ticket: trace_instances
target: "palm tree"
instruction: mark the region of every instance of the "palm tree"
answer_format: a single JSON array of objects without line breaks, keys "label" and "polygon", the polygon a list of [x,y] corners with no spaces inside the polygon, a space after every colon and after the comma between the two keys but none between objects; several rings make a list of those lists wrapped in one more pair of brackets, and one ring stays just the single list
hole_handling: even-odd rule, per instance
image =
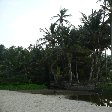
[{"label": "palm tree", "polygon": [[52,18],[56,18],[57,16],[58,20],[57,18],[56,23],[59,22],[59,24],[63,26],[63,22],[68,23],[70,22],[64,18],[71,16],[70,14],[68,15],[66,15],[66,12],[69,10],[64,8],[60,10],[60,14],[56,14],[58,15],[52,17]]},{"label": "palm tree", "polygon": [[44,38],[40,38],[38,41],[40,42],[41,41],[43,42],[37,46],[46,45],[46,51],[44,56],[45,56],[43,60],[46,61],[47,60],[48,61],[49,59],[49,70],[52,74],[54,78],[55,83],[57,83],[57,79],[56,74],[54,71],[54,69],[53,69],[57,61],[55,58],[55,57],[57,54],[57,52],[54,53],[55,48],[57,43],[56,35],[57,31],[56,25],[57,25],[56,23],[52,24],[51,25],[49,28],[50,29],[46,29],[45,27],[45,31],[44,29],[39,29],[43,32],[44,32],[44,36],[43,34]]},{"label": "palm tree", "polygon": [[[82,21],[84,24],[83,28],[82,29],[82,34],[83,42],[84,46],[88,48],[91,52],[92,60],[91,64],[92,63],[90,75],[89,79],[90,81],[93,75],[93,70],[94,68],[92,67],[96,66],[97,67],[96,78],[98,80],[101,69],[100,70],[101,62],[101,54],[104,49],[108,47],[109,47],[110,44],[109,39],[109,35],[108,30],[109,32],[109,26],[107,24],[103,24],[102,21],[102,10],[97,11],[99,12],[94,11],[94,13],[92,10],[92,14],[88,17],[84,14],[83,15]],[[92,64],[96,63],[95,64],[95,65]]]},{"label": "palm tree", "polygon": [[110,18],[105,21],[110,23],[111,31],[111,61],[112,59],[112,0],[97,0],[99,1],[103,1],[103,5],[101,5],[104,10],[105,11],[103,12],[108,11],[108,14],[107,14],[109,17]]},{"label": "palm tree", "polygon": [[37,42],[42,41],[42,43],[37,46],[42,45],[46,45],[48,47],[54,48],[57,43],[56,34],[57,30],[56,25],[58,24],[54,23],[52,24],[51,25],[48,30],[46,27],[44,31],[44,29],[40,29],[41,32],[44,32],[45,35],[44,36],[43,34],[44,38],[39,38],[41,39],[37,40]]}]

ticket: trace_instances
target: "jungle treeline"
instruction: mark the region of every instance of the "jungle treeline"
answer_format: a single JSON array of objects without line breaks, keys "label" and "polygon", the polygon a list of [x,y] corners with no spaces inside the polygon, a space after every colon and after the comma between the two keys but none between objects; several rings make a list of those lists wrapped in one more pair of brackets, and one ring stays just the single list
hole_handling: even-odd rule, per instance
[{"label": "jungle treeline", "polygon": [[39,30],[43,33],[43,37],[37,40],[37,42],[35,45],[29,44],[31,45],[27,48],[13,46],[9,48],[7,48],[3,45],[1,43],[0,48],[0,83],[31,83],[44,84],[48,84],[52,81],[59,83],[65,81],[71,83],[92,82],[96,83],[97,82],[103,82],[112,81],[111,69],[112,69],[111,57],[107,55],[106,51],[111,48],[111,23],[110,16],[111,12],[108,12],[110,11],[103,7],[97,11],[92,9],[92,13],[88,16],[82,13],[81,24],[76,28],[73,24],[68,21],[68,17],[72,15],[68,14],[68,10],[64,8],[60,10],[59,14],[56,14],[58,15],[52,17],[52,19],[56,19],[56,22],[52,23],[49,27],[50,28],[41,29]]}]

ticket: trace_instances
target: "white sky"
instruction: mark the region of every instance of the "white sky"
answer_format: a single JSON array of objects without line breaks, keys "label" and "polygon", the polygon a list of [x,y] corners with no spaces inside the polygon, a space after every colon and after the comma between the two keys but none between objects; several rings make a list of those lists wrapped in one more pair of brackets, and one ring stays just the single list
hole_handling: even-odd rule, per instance
[{"label": "white sky", "polygon": [[99,9],[101,5],[96,3],[97,0],[0,0],[0,44],[2,44],[6,46],[7,47],[9,47],[13,45],[16,46],[20,46],[27,47],[31,44],[36,44],[36,40],[41,37],[42,37],[43,33],[41,33],[39,29],[42,28],[49,28],[50,25],[52,21],[50,20],[52,16],[54,16],[58,13],[61,8],[64,8],[69,9],[68,14],[72,14],[72,17],[68,18],[69,21],[76,26],[80,24],[81,13],[79,12],[82,12],[88,15],[89,14],[91,14],[92,9]]}]

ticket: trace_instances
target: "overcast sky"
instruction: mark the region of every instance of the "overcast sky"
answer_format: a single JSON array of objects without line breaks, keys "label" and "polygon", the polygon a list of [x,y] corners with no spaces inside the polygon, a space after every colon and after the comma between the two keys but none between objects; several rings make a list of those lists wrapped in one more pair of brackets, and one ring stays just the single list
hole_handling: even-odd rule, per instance
[{"label": "overcast sky", "polygon": [[50,25],[52,21],[50,20],[52,16],[55,16],[58,12],[59,14],[59,10],[63,8],[69,9],[68,14],[70,14],[73,16],[67,19],[76,26],[80,24],[81,13],[79,12],[82,12],[88,15],[89,14],[91,14],[92,9],[99,9],[101,5],[96,3],[97,0],[0,0],[0,44],[2,44],[6,46],[7,47],[9,47],[13,45],[16,46],[22,46],[27,48],[30,44],[35,44],[37,39],[41,37],[42,37],[43,34],[41,33],[39,29],[42,28],[49,28]]}]

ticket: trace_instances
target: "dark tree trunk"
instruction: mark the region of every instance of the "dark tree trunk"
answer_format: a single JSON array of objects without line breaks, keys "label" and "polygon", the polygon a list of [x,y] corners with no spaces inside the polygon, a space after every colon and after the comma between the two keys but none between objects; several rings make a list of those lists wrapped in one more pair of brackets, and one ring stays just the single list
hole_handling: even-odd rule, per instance
[{"label": "dark tree trunk", "polygon": [[69,52],[67,55],[68,60],[68,64],[69,72],[68,71],[69,75],[69,82],[72,83],[73,74],[72,71],[72,63],[71,65],[72,61],[71,63],[72,59],[72,56]]},{"label": "dark tree trunk", "polygon": [[89,79],[89,81],[91,81],[93,76],[94,64],[94,56],[92,59],[91,65],[91,69]]},{"label": "dark tree trunk", "polygon": [[53,75],[55,83],[57,83],[57,79],[56,74],[53,69],[53,65],[54,66],[56,62],[55,60],[52,64],[50,70],[51,68],[51,72]]},{"label": "dark tree trunk", "polygon": [[77,66],[77,56],[76,59],[76,77],[78,84],[79,82],[79,77],[77,69],[78,69]]}]

